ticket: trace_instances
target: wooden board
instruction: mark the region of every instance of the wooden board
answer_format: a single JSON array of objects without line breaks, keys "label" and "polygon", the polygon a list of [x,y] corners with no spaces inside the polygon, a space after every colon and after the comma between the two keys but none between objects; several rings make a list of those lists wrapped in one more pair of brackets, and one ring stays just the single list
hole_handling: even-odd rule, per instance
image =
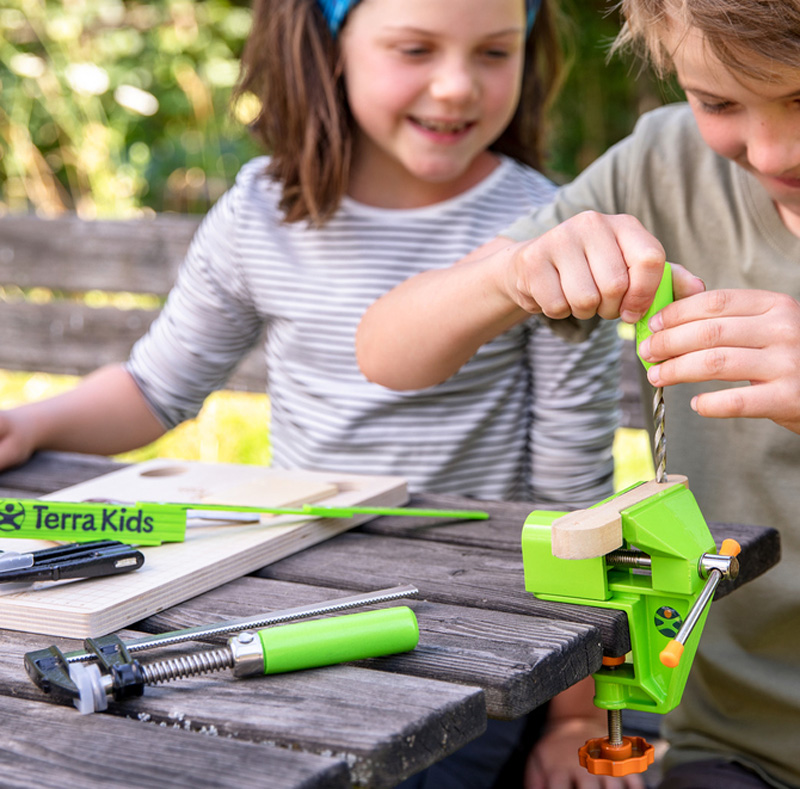
[{"label": "wooden board", "polygon": [[668,476],[666,482],[661,483],[654,480],[643,483],[603,503],[587,509],[569,512],[553,521],[551,528],[551,543],[553,556],[563,559],[583,559],[603,556],[623,546],[622,511],[678,484],[688,488],[687,476],[673,474]]},{"label": "wooden board", "polygon": [[[347,519],[315,518],[304,516],[263,516],[259,522],[229,524],[219,521],[189,520],[186,541],[141,549],[145,556],[145,565],[139,570],[119,576],[52,583],[0,585],[0,628],[82,639],[111,632],[342,532],[372,517],[364,514]],[[123,501],[209,502],[241,497],[245,503],[261,506],[284,506],[320,501],[327,505],[348,507],[360,505],[399,506],[409,500],[405,481],[399,477],[355,475],[320,472],[274,470],[256,466],[192,463],[162,459],[134,465],[43,497],[55,500],[79,501],[101,498]],[[1,539],[0,550],[31,550],[53,544],[27,540]]]}]

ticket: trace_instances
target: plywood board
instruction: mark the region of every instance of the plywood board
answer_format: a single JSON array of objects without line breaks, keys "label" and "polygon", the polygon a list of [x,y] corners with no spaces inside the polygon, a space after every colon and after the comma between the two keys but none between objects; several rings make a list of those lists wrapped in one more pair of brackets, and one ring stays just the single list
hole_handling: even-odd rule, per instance
[{"label": "plywood board", "polygon": [[[0,585],[0,628],[67,637],[82,638],[109,633],[342,532],[373,516],[361,515],[346,519],[316,518],[305,516],[262,516],[258,522],[239,523],[194,519],[187,523],[186,541],[141,549],[145,556],[145,566],[131,573],[104,578],[48,583]],[[43,498],[64,501],[107,499],[117,501],[232,502],[258,506],[290,506],[314,501],[333,506],[400,506],[408,501],[406,482],[400,477],[355,475],[320,472],[274,470],[256,466],[194,463],[161,459],[135,465],[53,493]],[[0,550],[33,550],[54,544],[43,541],[0,539]]]}]

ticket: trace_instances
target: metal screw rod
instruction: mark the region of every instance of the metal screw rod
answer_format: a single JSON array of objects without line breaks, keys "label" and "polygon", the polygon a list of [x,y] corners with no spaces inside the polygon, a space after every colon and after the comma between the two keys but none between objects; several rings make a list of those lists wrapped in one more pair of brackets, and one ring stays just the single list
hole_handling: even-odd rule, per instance
[{"label": "metal screw rod", "polygon": [[[221,622],[214,625],[199,626],[176,631],[148,636],[126,642],[125,645],[131,653],[153,648],[168,646],[196,639],[200,637],[210,637],[255,629],[308,617],[326,614],[370,604],[374,604],[417,595],[419,590],[412,585],[404,585],[381,590],[292,608],[244,619]],[[63,655],[68,663],[91,661],[96,659],[97,655],[87,652],[74,652]]]},{"label": "metal screw rod", "polygon": [[150,685],[181,678],[209,673],[234,667],[234,656],[230,647],[221,648],[159,661],[147,664],[141,664],[145,684]]},{"label": "metal screw rod", "polygon": [[606,561],[609,566],[620,567],[631,567],[639,569],[652,569],[652,560],[650,556],[642,552],[630,551],[613,551],[606,555]]},{"label": "metal screw rod", "polygon": [[607,714],[609,737],[608,735],[609,744],[613,746],[620,746],[623,742],[622,715],[620,709],[608,709]]}]

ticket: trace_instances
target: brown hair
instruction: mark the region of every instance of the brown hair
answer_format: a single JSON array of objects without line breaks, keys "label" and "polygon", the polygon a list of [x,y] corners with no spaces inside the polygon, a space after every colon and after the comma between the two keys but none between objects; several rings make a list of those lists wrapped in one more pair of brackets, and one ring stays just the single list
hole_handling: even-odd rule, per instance
[{"label": "brown hair", "polygon": [[[320,226],[336,211],[347,188],[353,142],[353,121],[345,96],[339,47],[329,31],[316,0],[256,0],[252,30],[242,55],[242,72],[234,95],[253,93],[261,103],[252,129],[272,157],[266,173],[282,184],[281,208],[288,223],[307,219]],[[533,29],[526,43],[525,62],[520,101],[513,119],[491,148],[537,168],[542,164],[543,114],[557,87],[563,65],[552,0],[543,0]]]},{"label": "brown hair", "polygon": [[728,69],[754,79],[770,79],[776,65],[800,68],[800,0],[623,0],[617,5],[626,21],[612,49],[632,48],[652,63],[662,76],[674,70],[672,55],[664,46],[665,29],[676,22],[686,31],[693,29],[702,34],[712,54]]}]

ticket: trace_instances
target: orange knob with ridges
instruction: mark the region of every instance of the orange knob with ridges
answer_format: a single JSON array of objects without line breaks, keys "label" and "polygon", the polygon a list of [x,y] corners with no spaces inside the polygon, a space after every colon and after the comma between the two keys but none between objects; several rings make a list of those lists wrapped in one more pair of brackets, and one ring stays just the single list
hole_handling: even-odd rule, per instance
[{"label": "orange knob with ridges", "polygon": [[641,737],[622,737],[620,744],[612,744],[607,737],[590,739],[578,751],[580,764],[592,774],[619,777],[645,772],[654,761],[654,747]]}]

